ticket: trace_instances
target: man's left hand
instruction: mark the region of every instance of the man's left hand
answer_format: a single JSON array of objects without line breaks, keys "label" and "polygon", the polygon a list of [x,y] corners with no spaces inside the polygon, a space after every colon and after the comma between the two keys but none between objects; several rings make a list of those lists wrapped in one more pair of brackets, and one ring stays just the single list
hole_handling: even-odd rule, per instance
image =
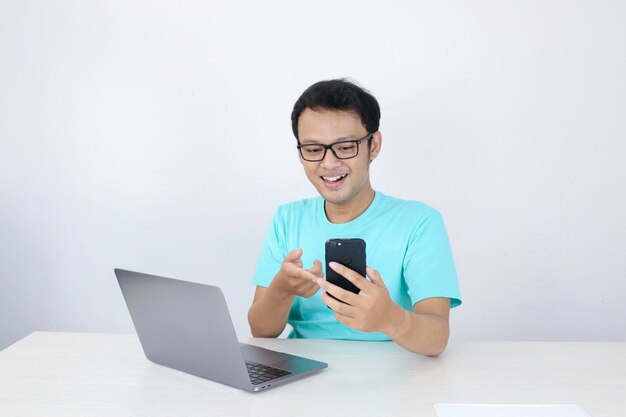
[{"label": "man's left hand", "polygon": [[[402,314],[398,314],[401,308],[392,300],[379,272],[368,266],[366,272],[369,281],[358,273],[336,262],[331,262],[329,266],[360,289],[359,294],[352,293],[321,278],[316,279],[317,284],[325,291],[321,294],[322,301],[333,310],[337,320],[351,328],[366,332],[383,332],[389,334],[398,325],[397,318],[401,320]],[[331,298],[328,294],[332,294],[336,299]]]}]

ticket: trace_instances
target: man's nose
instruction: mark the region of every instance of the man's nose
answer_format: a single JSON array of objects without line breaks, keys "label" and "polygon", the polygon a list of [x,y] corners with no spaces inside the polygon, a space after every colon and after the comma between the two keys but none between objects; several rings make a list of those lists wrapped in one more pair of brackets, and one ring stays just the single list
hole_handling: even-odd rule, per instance
[{"label": "man's nose", "polygon": [[320,161],[320,165],[324,167],[332,167],[337,166],[341,164],[341,160],[338,159],[334,154],[330,148],[328,149],[327,149],[323,159]]}]

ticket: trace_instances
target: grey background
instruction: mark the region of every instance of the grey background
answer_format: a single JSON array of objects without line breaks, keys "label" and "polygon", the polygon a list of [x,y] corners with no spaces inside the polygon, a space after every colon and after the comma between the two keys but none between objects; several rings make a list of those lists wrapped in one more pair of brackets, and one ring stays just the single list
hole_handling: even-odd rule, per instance
[{"label": "grey background", "polygon": [[312,82],[332,77],[351,76],[377,95],[382,108],[383,151],[372,167],[373,187],[390,195],[423,201],[441,210],[448,225],[465,304],[452,313],[452,339],[519,340],[626,340],[626,259],[624,139],[626,135],[626,3],[605,1],[399,1],[387,3],[363,0],[302,2],[24,1],[0,1],[0,349],[35,330],[131,332],[132,326],[113,273],[114,266],[219,285],[225,292],[239,337],[249,336],[246,315],[254,290],[250,280],[270,217],[278,204],[315,195],[298,162],[288,118],[295,98]]}]

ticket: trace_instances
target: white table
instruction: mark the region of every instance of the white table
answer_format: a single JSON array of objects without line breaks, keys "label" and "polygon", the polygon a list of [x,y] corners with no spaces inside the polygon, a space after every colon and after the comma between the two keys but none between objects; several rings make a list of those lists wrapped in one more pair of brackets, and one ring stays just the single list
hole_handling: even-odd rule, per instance
[{"label": "white table", "polygon": [[151,363],[145,358],[135,335],[36,332],[0,352],[0,417],[36,416],[187,416],[298,416],[409,416],[430,417],[437,416],[432,404],[437,402],[484,403],[577,403],[595,417],[626,416],[626,343],[504,342],[471,342],[452,344],[441,357],[433,359],[409,353],[392,343],[270,339],[242,340],[248,343],[328,362],[329,368],[308,378],[256,394],[241,391]]}]

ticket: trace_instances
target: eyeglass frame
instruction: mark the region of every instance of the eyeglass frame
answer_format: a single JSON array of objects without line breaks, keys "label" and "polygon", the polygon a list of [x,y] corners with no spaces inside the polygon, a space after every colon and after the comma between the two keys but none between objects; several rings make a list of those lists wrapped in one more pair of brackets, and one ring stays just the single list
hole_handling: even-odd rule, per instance
[{"label": "eyeglass frame", "polygon": [[[298,140],[297,148],[299,152],[302,159],[308,162],[319,162],[323,161],[326,156],[328,150],[330,149],[335,158],[341,160],[345,160],[354,158],[358,156],[359,152],[360,144],[365,141],[370,141],[373,137],[373,131],[360,139],[352,140],[344,140],[332,143],[328,145],[316,143],[306,144],[300,144]],[[333,148],[334,145],[342,144],[343,143],[355,143],[357,147],[357,150],[355,155],[348,157],[339,157],[336,152]],[[324,152],[321,158],[317,160],[310,160],[305,158],[302,152],[302,148],[308,146],[320,146],[324,148]]]}]

